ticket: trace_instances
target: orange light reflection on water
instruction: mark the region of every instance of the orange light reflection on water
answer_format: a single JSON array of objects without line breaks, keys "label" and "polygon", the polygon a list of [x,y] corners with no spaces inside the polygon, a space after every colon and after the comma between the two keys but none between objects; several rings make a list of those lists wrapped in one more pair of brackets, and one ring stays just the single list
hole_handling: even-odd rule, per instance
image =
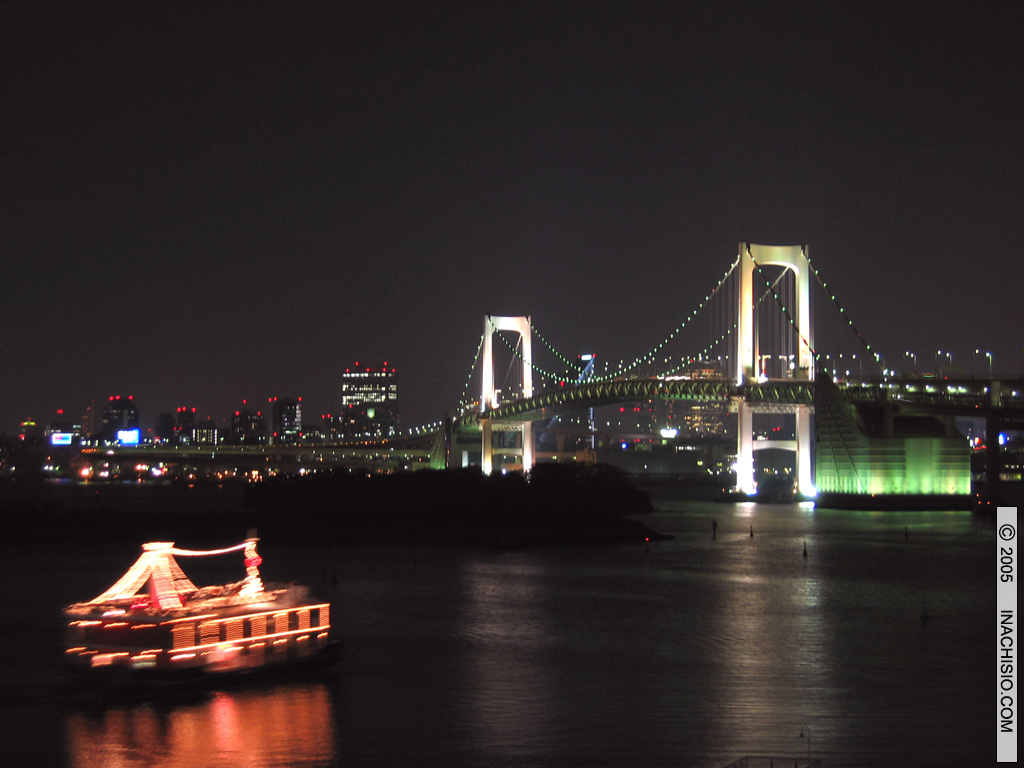
[{"label": "orange light reflection on water", "polygon": [[214,692],[203,702],[177,706],[156,705],[151,703],[109,708],[100,712],[74,712],[66,720],[68,765],[77,768],[141,768],[146,765],[167,768],[192,768],[196,766],[244,766],[258,768],[274,766],[331,763],[336,757],[332,702],[326,685],[292,685],[264,690]]}]

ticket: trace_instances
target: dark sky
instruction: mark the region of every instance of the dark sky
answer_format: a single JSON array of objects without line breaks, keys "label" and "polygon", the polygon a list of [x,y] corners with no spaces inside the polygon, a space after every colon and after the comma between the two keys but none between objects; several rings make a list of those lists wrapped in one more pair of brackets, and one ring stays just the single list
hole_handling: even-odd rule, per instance
[{"label": "dark sky", "polygon": [[425,3],[165,4],[0,4],[0,259],[0,430],[11,432],[28,416],[47,423],[59,407],[76,417],[89,401],[132,393],[148,428],[159,412],[187,404],[215,417],[270,396],[303,396],[307,415],[338,408],[338,373],[354,361],[389,362],[400,369],[404,427],[440,418],[461,396],[486,314],[531,315],[538,328],[568,355],[591,350],[610,359],[643,354],[676,326],[727,270],[741,241],[809,245],[812,259],[867,339],[893,361],[912,349],[924,360],[941,347],[969,367],[975,347],[994,352],[996,374],[1019,375],[1024,335],[1021,244],[1024,240],[1024,90],[1020,3],[551,3],[446,5]]}]

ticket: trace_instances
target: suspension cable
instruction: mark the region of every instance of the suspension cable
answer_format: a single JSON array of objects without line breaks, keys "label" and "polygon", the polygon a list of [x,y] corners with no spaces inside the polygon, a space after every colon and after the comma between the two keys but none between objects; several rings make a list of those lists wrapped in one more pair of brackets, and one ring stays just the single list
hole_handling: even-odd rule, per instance
[{"label": "suspension cable", "polygon": [[844,309],[839,303],[836,298],[829,290],[826,284],[821,277],[818,271],[807,257],[808,265],[817,280],[838,310],[843,319],[845,319],[848,325],[864,348],[871,356],[877,365],[884,370],[882,363],[882,358],[880,354],[873,350],[871,346],[863,336]]},{"label": "suspension cable", "polygon": [[467,399],[467,394],[475,371],[479,362],[485,339],[486,334],[482,333],[480,337],[477,349],[463,388],[462,394],[457,405],[457,409],[460,413],[468,407],[469,403]]},{"label": "suspension cable", "polygon": [[613,379],[637,368],[641,365],[650,362],[665,346],[688,326],[702,309],[706,306],[729,277],[741,261],[738,256],[715,287],[707,294],[702,302],[680,323],[678,327],[650,351],[632,362],[600,380],[608,380]]},{"label": "suspension cable", "polygon": [[816,363],[820,355],[810,344],[788,310],[785,303],[779,296],[775,288],[778,282],[771,284],[763,273],[760,272],[760,266],[748,249],[747,253],[753,263],[755,271],[758,271],[764,281],[767,288],[779,306],[790,325],[794,328],[803,344],[807,347]]}]

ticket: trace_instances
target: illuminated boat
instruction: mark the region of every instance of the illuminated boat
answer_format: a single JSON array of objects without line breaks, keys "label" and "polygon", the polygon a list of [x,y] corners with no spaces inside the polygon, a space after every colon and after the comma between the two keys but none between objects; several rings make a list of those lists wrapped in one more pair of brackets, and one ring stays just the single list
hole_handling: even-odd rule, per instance
[{"label": "illuminated boat", "polygon": [[[68,634],[67,663],[91,680],[130,684],[168,684],[213,681],[300,666],[326,665],[337,660],[340,646],[330,638],[330,604],[311,600],[307,588],[296,585],[269,585],[265,588],[258,571],[262,561],[256,550],[257,537],[253,536],[241,544],[220,550],[198,551],[175,548],[173,542],[153,542],[142,545],[143,554],[112,587],[94,599],[66,607]],[[246,575],[240,582],[196,588],[174,558],[222,555],[242,551]]]}]

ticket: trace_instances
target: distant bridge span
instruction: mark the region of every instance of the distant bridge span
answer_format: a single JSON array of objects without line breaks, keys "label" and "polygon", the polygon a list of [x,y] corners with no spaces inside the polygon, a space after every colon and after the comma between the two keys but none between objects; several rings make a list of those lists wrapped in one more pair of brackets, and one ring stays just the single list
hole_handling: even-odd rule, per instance
[{"label": "distant bridge span", "polygon": [[[519,421],[526,417],[538,418],[545,409],[575,405],[585,408],[617,403],[659,399],[730,403],[742,400],[756,409],[772,410],[773,406],[813,405],[815,381],[793,379],[772,379],[739,385],[732,379],[685,379],[670,377],[655,377],[592,382],[550,390],[530,397],[506,402],[487,412],[467,411],[458,420],[456,426],[472,428],[481,418],[494,422]],[[887,402],[908,412],[948,415],[985,417],[992,410],[999,411],[1004,418],[1015,420],[1024,417],[1024,380],[892,378],[888,379],[858,379],[840,383],[840,387],[851,401],[880,404]]]},{"label": "distant bridge span", "polygon": [[[549,410],[573,410],[617,403],[662,399],[720,403],[742,419],[745,413],[762,411],[791,412],[802,409],[807,413],[813,412],[816,400],[816,383],[806,379],[769,379],[738,384],[732,379],[687,379],[672,377],[655,377],[593,382],[563,387],[504,403],[483,412],[470,411],[455,420],[453,427],[465,431],[482,430],[486,442],[491,431],[513,428],[544,417]],[[848,402],[881,407],[890,420],[899,415],[964,416],[985,419],[989,435],[997,433],[1003,425],[1024,424],[1024,380],[959,379],[912,378],[860,379],[839,383]],[[796,448],[804,487],[812,488],[810,455],[813,441],[808,422],[805,435],[798,433],[796,441],[765,441],[747,445],[747,455],[751,457],[754,450],[767,447]],[[988,474],[998,473],[996,448],[990,448],[988,459],[991,463]],[[532,457],[523,450],[524,466],[532,466]]]},{"label": "distant bridge span", "polygon": [[575,405],[586,408],[623,402],[632,402],[655,399],[729,403],[741,398],[754,406],[775,404],[798,405],[812,405],[814,395],[813,382],[804,380],[773,380],[739,385],[732,379],[638,378],[586,383],[550,390],[530,397],[506,402],[482,414],[476,411],[467,412],[460,417],[456,426],[463,428],[475,426],[482,418],[493,422],[520,421],[525,417],[538,418],[545,409]]}]

